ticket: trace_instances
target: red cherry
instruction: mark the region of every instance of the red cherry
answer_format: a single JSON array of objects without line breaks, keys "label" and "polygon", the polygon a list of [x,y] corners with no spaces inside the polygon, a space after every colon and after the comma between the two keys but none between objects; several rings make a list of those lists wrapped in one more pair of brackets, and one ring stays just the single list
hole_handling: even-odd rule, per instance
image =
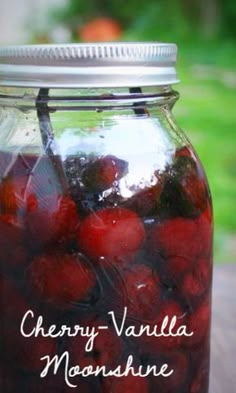
[{"label": "red cherry", "polygon": [[123,160],[117,158],[117,157],[110,155],[106,156],[98,159],[93,162],[83,170],[82,175],[82,181],[85,185],[87,187],[92,191],[97,191],[97,192],[105,190],[111,187],[114,181],[118,181],[127,172],[127,168],[128,164]]},{"label": "red cherry", "polygon": [[5,179],[4,178],[0,186],[0,203],[1,211],[5,213],[9,214],[13,213],[14,214],[17,212],[19,205],[23,203],[17,195],[16,190],[16,180],[15,182],[8,178]]},{"label": "red cherry", "polygon": [[206,292],[209,287],[210,283],[211,285],[210,272],[211,270],[209,265],[208,260],[203,260],[201,259],[195,264],[191,272],[189,272],[184,276],[183,281],[181,287],[182,294],[186,297],[194,298],[202,295]]},{"label": "red cherry", "polygon": [[[107,330],[101,331],[99,335],[96,337],[95,341],[95,345],[94,347],[96,355],[96,363],[100,365],[108,365],[110,366],[115,365],[118,360],[121,356],[122,350],[122,343],[121,339],[117,336],[111,328]],[[98,321],[97,325],[100,325],[100,321]]]},{"label": "red cherry", "polygon": [[156,225],[153,229],[150,236],[151,243],[150,247],[152,247],[154,251],[159,253],[168,258],[175,257],[180,257],[191,260],[193,257],[194,247],[193,247],[197,239],[195,238],[196,234],[196,226],[194,221],[182,218],[175,218],[173,219],[166,220]]},{"label": "red cherry", "polygon": [[203,214],[198,218],[194,220],[181,218],[177,218],[166,220],[156,225],[153,229],[150,236],[150,246],[155,251],[167,258],[176,257],[181,257],[187,259],[190,263],[200,257],[209,255],[212,245],[212,232],[211,221],[210,223]]},{"label": "red cherry", "polygon": [[59,307],[70,307],[72,302],[78,302],[85,299],[95,285],[96,279],[94,271],[88,266],[82,258],[76,255],[64,254],[57,253],[53,254],[49,253],[38,257],[33,261],[29,268],[28,276],[33,293],[43,300]]},{"label": "red cherry", "polygon": [[112,328],[108,325],[108,329],[99,329],[99,326],[106,326],[107,323],[101,319],[94,318],[86,321],[83,321],[82,326],[87,327],[94,328],[96,333],[98,333],[94,341],[92,350],[87,352],[85,348],[88,342],[88,337],[78,336],[69,339],[68,346],[68,351],[70,355],[71,360],[73,364],[79,364],[82,368],[92,365],[90,366],[96,367],[97,365],[112,368],[116,363],[120,357],[122,352],[122,342],[120,338],[116,335]]},{"label": "red cherry", "polygon": [[59,181],[59,175],[55,170],[55,168],[47,157],[19,156],[14,159],[12,157],[12,163],[6,177],[4,177],[0,186],[0,206],[3,213],[15,214],[19,214],[23,217],[26,213],[31,208],[33,200],[36,205],[41,207],[45,205],[45,200],[50,195],[56,194],[61,196],[62,192],[62,186]]},{"label": "red cherry", "polygon": [[[167,300],[169,301],[164,302],[157,316],[151,324],[151,330],[153,330],[154,326],[158,326],[158,332],[160,332],[161,328],[164,318],[168,316],[168,322],[164,330],[165,334],[168,334],[169,332],[171,321],[173,317],[177,317],[175,325],[172,330],[172,334],[176,334],[179,327],[186,324],[185,312],[178,303],[172,300]],[[140,341],[143,345],[143,349],[151,352],[152,353],[157,353],[161,350],[169,349],[167,350],[178,348],[181,343],[182,336],[167,336],[169,337],[162,336],[158,337],[144,335],[140,337]]]},{"label": "red cherry", "polygon": [[28,309],[29,309],[29,305],[28,305],[26,300],[20,290],[16,286],[12,280],[0,274],[0,288],[1,300],[0,307],[1,311],[2,319],[7,326],[8,323],[19,323]]},{"label": "red cherry", "polygon": [[182,202],[186,205],[186,209],[190,211],[192,210],[192,214],[196,216],[197,215],[206,208],[208,197],[208,191],[205,178],[204,172],[197,159],[193,154],[187,155],[185,149],[185,153],[178,154],[175,160],[174,167],[174,182],[176,183],[177,189],[181,196]]},{"label": "red cherry", "polygon": [[160,282],[159,278],[156,272],[152,270],[147,266],[139,264],[141,265],[134,265],[128,270],[120,271],[121,284],[119,284],[119,291],[121,295],[121,303],[119,297],[117,300],[119,303],[119,307],[124,308],[126,305],[127,309],[128,317],[133,317],[138,319],[139,321],[152,320],[157,313],[160,305],[160,294],[161,296]]},{"label": "red cherry", "polygon": [[184,146],[176,150],[175,156],[178,157],[184,156],[187,157],[192,157],[193,155],[190,149],[191,148],[186,147],[188,146]]},{"label": "red cherry", "polygon": [[109,377],[104,380],[104,392],[107,393],[134,393],[132,392],[139,393],[148,393],[149,389],[148,382],[147,378],[138,376],[133,376],[132,374],[128,374],[130,375],[119,377]]},{"label": "red cherry", "polygon": [[31,210],[27,216],[27,222],[29,230],[34,242],[43,246],[50,244],[54,242],[61,243],[67,243],[75,237],[75,233],[79,224],[79,220],[76,206],[72,199],[68,196],[59,196],[55,194],[47,197],[44,202],[44,206],[40,207],[31,208]]},{"label": "red cherry", "polygon": [[78,239],[79,245],[85,254],[92,258],[107,257],[121,257],[137,251],[144,241],[145,231],[142,223],[137,214],[127,209],[121,208],[107,208],[99,211],[86,217],[80,226],[78,233]]},{"label": "red cherry", "polygon": [[[87,352],[86,349],[85,349],[89,339],[88,337],[81,336],[78,336],[70,338],[69,339],[66,343],[66,349],[67,349],[70,356],[71,361],[73,365],[80,365],[81,369],[86,367],[91,366],[95,368],[97,364],[97,353],[95,356],[94,350],[95,346],[94,346],[92,351]],[[85,325],[89,327],[89,322]],[[99,353],[98,358],[99,360],[100,355]]]},{"label": "red cherry", "polygon": [[[38,206],[38,200],[36,196],[36,191],[34,183],[32,181],[33,177],[28,175],[29,176],[24,176],[12,177],[10,176],[4,179],[3,180],[0,186],[0,207],[2,212],[6,214],[11,214],[18,215],[24,218],[27,211],[32,209],[32,205]],[[42,190],[44,185],[42,180],[42,182],[40,185]]]},{"label": "red cherry", "polygon": [[196,253],[199,258],[203,257],[210,258],[212,255],[212,248],[213,228],[212,219],[209,215],[209,209],[207,209],[195,220],[196,228],[196,232],[195,251]]},{"label": "red cherry", "polygon": [[179,387],[182,386],[188,374],[188,361],[187,357],[184,353],[178,352],[173,353],[172,351],[172,353],[167,355],[166,360],[170,368],[174,370],[174,373],[170,376],[168,378],[164,378],[164,384],[168,387],[169,391],[173,391]]},{"label": "red cherry", "polygon": [[[173,300],[169,300],[164,303],[160,310],[160,312],[157,319],[155,323],[159,326],[167,315],[169,318],[168,323],[164,331],[168,333],[170,327],[171,321],[174,316],[178,317],[177,318],[175,326],[172,331],[174,335],[175,333],[176,335],[177,330],[181,325],[185,325],[186,323],[185,312],[177,302]],[[163,336],[159,338],[158,339],[160,347],[169,349],[178,347],[181,341],[181,336],[173,337],[172,336],[166,337]]]},{"label": "red cherry", "polygon": [[26,265],[28,255],[26,247],[26,234],[25,229],[22,223],[15,215],[5,214],[0,216],[0,263],[4,268],[15,269],[21,268],[22,266]]},{"label": "red cherry", "polygon": [[209,378],[209,363],[207,362],[203,362],[203,363],[199,368],[190,386],[190,393],[199,393],[204,392],[208,390]]},{"label": "red cherry", "polygon": [[192,175],[187,178],[185,184],[185,191],[187,196],[194,206],[196,206],[201,212],[205,209],[207,201],[205,181],[201,179],[197,179],[196,176]]},{"label": "red cherry", "polygon": [[140,190],[136,193],[124,203],[124,206],[129,208],[135,211],[140,215],[144,216],[148,214],[156,206],[162,192],[164,185],[164,178],[159,177],[158,182],[154,186],[146,187],[145,189],[141,190]]},{"label": "red cherry", "polygon": [[187,271],[191,269],[192,264],[190,263],[189,259],[184,257],[178,256],[174,256],[166,259],[164,266],[169,276],[173,278],[177,279],[181,276]]},{"label": "red cherry", "polygon": [[213,211],[211,203],[211,201],[208,201],[208,203],[206,209],[203,211],[202,216],[206,220],[207,220],[208,224],[209,222],[212,227],[213,225]]},{"label": "red cherry", "polygon": [[179,351],[177,352],[171,351],[171,353],[165,353],[161,356],[162,364],[168,364],[168,371],[173,370],[173,372],[170,376],[166,377],[161,376],[156,378],[154,377],[151,378],[153,386],[155,386],[156,390],[164,393],[168,393],[173,392],[180,389],[182,385],[183,385],[188,374],[188,361],[187,356],[183,353]]},{"label": "red cherry", "polygon": [[52,338],[39,336],[37,337],[32,336],[30,337],[24,337],[21,333],[19,327],[10,327],[5,331],[4,338],[4,349],[6,358],[10,361],[14,361],[14,366],[17,368],[22,369],[26,371],[33,371],[37,372],[41,371],[44,367],[46,363],[40,359],[46,355],[50,356],[50,358],[57,354],[57,347],[56,340]]},{"label": "red cherry", "polygon": [[193,335],[184,339],[183,344],[184,346],[191,347],[197,345],[209,335],[210,323],[211,312],[210,305],[208,301],[204,301],[197,309],[192,312],[192,313],[188,318],[187,324],[188,328],[188,332],[193,332]]},{"label": "red cherry", "polygon": [[181,185],[185,194],[185,197],[193,206],[201,211],[205,210],[207,200],[206,191],[206,187],[205,182],[204,180],[199,178],[196,174],[192,173],[189,173],[189,174],[182,178],[180,182]]},{"label": "red cherry", "polygon": [[178,217],[179,216],[188,218],[197,217],[205,210],[210,199],[210,195],[204,172],[198,160],[192,151],[185,148],[183,150],[177,151],[176,156],[174,159],[173,165],[168,168],[164,189],[161,195],[159,207],[161,216],[165,212],[166,216]]},{"label": "red cherry", "polygon": [[72,199],[66,195],[61,195],[66,191],[60,171],[56,166],[56,161],[52,164],[51,160],[46,157],[34,157],[35,162],[30,162],[26,165],[28,157],[17,158],[8,175],[2,182],[0,186],[0,207],[3,213],[17,216],[28,229],[32,238],[32,243],[44,246],[56,241],[61,242],[70,241],[76,231],[78,224],[78,215],[76,206]]}]

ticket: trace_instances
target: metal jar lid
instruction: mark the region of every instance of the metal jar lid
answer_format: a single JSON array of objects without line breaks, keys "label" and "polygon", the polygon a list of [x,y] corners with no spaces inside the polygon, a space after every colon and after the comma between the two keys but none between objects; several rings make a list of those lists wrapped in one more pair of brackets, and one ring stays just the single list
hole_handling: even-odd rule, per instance
[{"label": "metal jar lid", "polygon": [[0,86],[31,87],[71,88],[82,87],[80,88],[105,87],[157,86],[174,84],[178,82],[175,65],[176,65],[177,48],[175,44],[149,42],[151,43],[96,43],[52,45],[35,45],[13,46],[4,47],[0,48]]}]

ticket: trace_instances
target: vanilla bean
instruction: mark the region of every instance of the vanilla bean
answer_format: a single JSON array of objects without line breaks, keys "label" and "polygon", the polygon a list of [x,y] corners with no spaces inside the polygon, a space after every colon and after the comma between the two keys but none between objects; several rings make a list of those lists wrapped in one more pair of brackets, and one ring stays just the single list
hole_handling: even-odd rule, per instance
[{"label": "vanilla bean", "polygon": [[51,110],[48,106],[49,96],[49,88],[40,88],[36,101],[36,105],[37,115],[39,123],[39,127],[43,146],[45,154],[49,157],[56,171],[58,178],[63,189],[68,189],[67,182],[64,167],[59,154],[57,151],[55,139],[51,121],[50,116],[50,112],[55,112],[55,110]]},{"label": "vanilla bean", "polygon": [[50,110],[48,106],[49,94],[49,89],[47,88],[41,88],[39,91],[36,101],[37,116],[39,121],[39,125],[41,136],[43,147],[46,155],[52,156],[56,154],[55,144],[53,131],[50,118]]},{"label": "vanilla bean", "polygon": [[[137,116],[149,115],[149,113],[146,108],[145,106],[145,102],[138,102],[133,104],[134,112]],[[132,94],[142,94],[142,89],[139,87],[133,87],[129,89],[129,92]]]}]

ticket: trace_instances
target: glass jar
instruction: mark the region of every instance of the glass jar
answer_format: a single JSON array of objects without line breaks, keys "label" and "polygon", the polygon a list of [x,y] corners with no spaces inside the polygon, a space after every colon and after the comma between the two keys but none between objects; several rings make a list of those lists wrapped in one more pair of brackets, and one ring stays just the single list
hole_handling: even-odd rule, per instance
[{"label": "glass jar", "polygon": [[179,95],[170,86],[177,82],[175,67],[176,46],[172,44],[148,43],[118,43],[51,46],[8,47],[0,49],[0,245],[0,291],[1,323],[0,386],[3,393],[66,393],[71,391],[106,393],[208,393],[212,258],[212,212],[211,199],[205,175],[195,151],[175,122],[171,110]]}]

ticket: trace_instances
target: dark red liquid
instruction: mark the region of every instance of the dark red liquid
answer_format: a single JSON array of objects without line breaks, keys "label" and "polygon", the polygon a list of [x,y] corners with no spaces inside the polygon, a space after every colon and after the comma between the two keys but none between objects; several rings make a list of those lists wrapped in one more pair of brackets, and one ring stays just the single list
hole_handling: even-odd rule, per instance
[{"label": "dark red liquid", "polygon": [[[212,215],[210,198],[204,175],[194,155],[188,148],[184,147],[176,151],[172,164],[167,166],[164,172],[152,174],[155,181],[139,188],[134,187],[128,197],[121,192],[120,183],[129,173],[129,163],[112,155],[103,157],[69,157],[63,160],[59,157],[52,157],[4,153],[0,153],[0,306],[1,316],[0,323],[1,365],[0,390],[5,393],[65,393],[74,390],[65,383],[65,366],[63,361],[55,376],[51,370],[45,378],[39,377],[47,361],[39,359],[45,356],[59,356],[68,350],[71,366],[105,366],[111,370],[120,365],[125,366],[129,355],[133,355],[133,366],[136,371],[140,366],[168,364],[175,372],[169,377],[113,377],[94,376],[69,378],[70,382],[79,386],[74,391],[103,393],[157,393],[208,393],[210,308],[212,256]],[[113,311],[120,321],[126,306],[127,312],[124,329],[132,325],[138,330],[140,325],[159,326],[165,317],[177,317],[173,333],[183,324],[194,334],[190,337],[181,336],[157,337],[143,335],[135,337],[124,334],[118,337],[109,312]],[[70,338],[67,334],[56,337],[38,335],[27,337],[22,336],[20,329],[24,315],[28,315],[24,325],[24,333],[33,332],[39,315],[43,317],[42,326],[46,333],[54,323],[58,332],[62,325],[72,329],[76,325],[92,327],[108,326],[108,330],[101,330],[94,342],[93,351],[84,351],[87,339],[78,335]],[[33,314],[27,314],[30,309]]]}]

